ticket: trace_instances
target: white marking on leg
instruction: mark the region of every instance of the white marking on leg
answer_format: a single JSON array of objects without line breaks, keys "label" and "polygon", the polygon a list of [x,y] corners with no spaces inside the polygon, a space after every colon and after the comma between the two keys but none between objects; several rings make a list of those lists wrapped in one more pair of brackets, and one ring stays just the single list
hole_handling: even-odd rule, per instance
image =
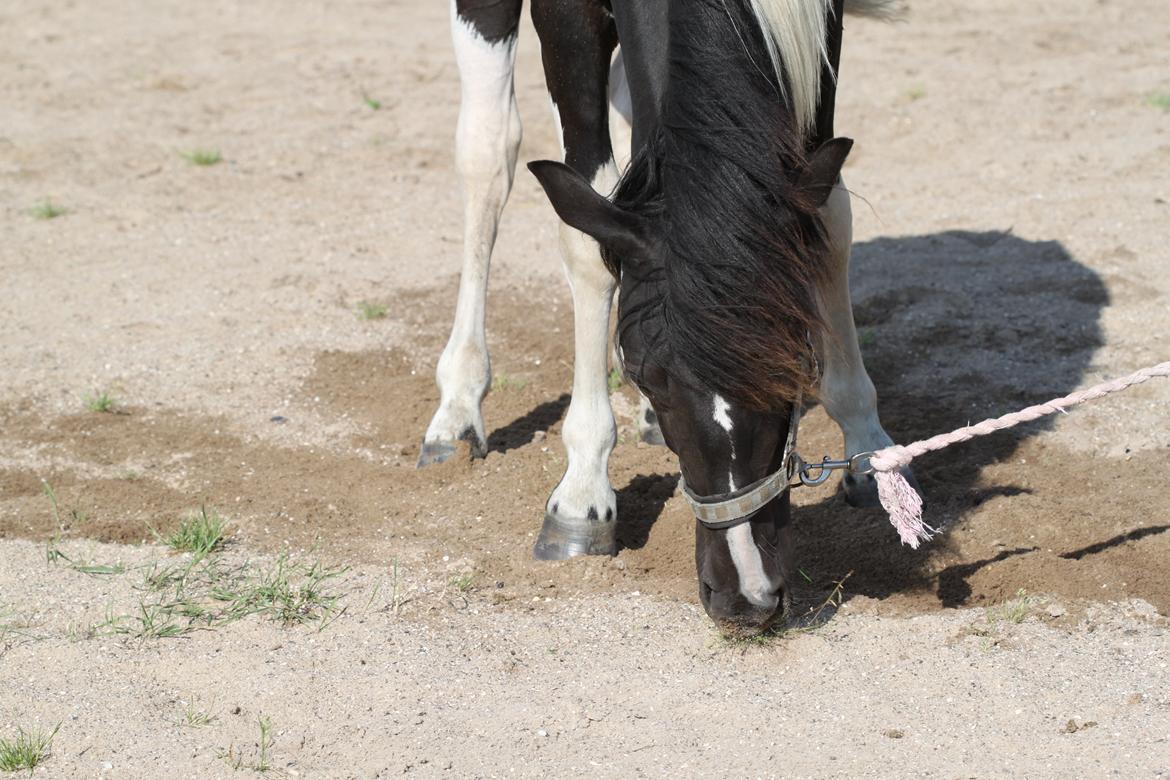
[{"label": "white marking on leg", "polygon": [[765,572],[759,549],[754,540],[750,524],[746,523],[730,528],[726,533],[730,554],[738,574],[741,594],[755,606],[769,609],[773,609],[778,606],[779,598],[775,593],[775,588]]},{"label": "white marking on leg", "polygon": [[890,446],[893,442],[883,429],[878,416],[876,391],[866,371],[860,351],[853,317],[848,280],[849,262],[852,233],[850,200],[843,181],[839,181],[821,213],[831,244],[832,274],[824,289],[819,290],[821,313],[829,331],[821,340],[823,368],[820,396],[827,412],[844,433],[846,456]]},{"label": "white marking on leg", "polygon": [[565,144],[564,131],[558,107],[555,101],[550,96],[550,103],[552,110],[556,133],[557,141],[559,145],[562,159],[564,158],[566,149]]},{"label": "white marking on leg", "polygon": [[451,5],[451,30],[461,81],[461,103],[456,135],[456,161],[464,202],[463,260],[458,299],[451,335],[437,365],[436,376],[441,395],[440,405],[426,432],[426,441],[453,441],[471,427],[482,444],[486,440],[480,405],[490,385],[490,364],[485,335],[486,295],[490,261],[500,218],[511,187],[522,132],[513,83],[516,37],[490,44],[467,22],[459,17],[454,1]]},{"label": "white marking on leg", "polygon": [[[585,520],[591,508],[600,520],[612,520],[616,512],[616,500],[608,475],[608,460],[616,440],[616,428],[608,391],[608,350],[609,320],[615,281],[602,262],[598,242],[583,233],[562,224],[560,234],[565,271],[572,294],[574,306],[575,348],[572,399],[561,431],[568,459],[567,471],[548,501],[548,510],[564,520]],[[616,167],[610,162],[599,171],[592,183],[598,192],[609,193],[617,178]]]},{"label": "white marking on leg", "polygon": [[611,142],[618,171],[624,171],[628,165],[632,154],[632,123],[633,119],[632,99],[629,88],[626,68],[620,45],[616,52],[610,69],[609,86],[610,103],[609,117]]}]

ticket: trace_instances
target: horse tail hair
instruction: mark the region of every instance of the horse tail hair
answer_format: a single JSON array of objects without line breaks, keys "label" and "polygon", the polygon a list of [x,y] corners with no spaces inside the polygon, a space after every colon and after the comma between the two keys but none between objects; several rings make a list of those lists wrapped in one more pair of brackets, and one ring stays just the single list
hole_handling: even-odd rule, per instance
[{"label": "horse tail hair", "polygon": [[[747,0],[764,36],[765,43],[783,96],[787,98],[793,111],[796,126],[802,137],[806,136],[815,124],[823,69],[828,65],[828,45],[829,19],[834,10],[833,0]],[[874,18],[891,19],[901,15],[904,5],[902,0],[844,0],[844,13]]]}]

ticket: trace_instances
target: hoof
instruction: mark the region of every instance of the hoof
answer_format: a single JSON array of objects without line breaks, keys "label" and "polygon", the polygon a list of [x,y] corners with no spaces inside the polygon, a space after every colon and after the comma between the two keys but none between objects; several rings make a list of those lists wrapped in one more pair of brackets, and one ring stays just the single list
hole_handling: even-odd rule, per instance
[{"label": "hoof", "polygon": [[486,458],[486,450],[474,429],[469,427],[459,436],[457,441],[438,440],[434,441],[423,441],[416,467],[420,469],[428,466],[442,463],[448,460],[459,451],[459,442],[467,442],[470,448],[470,458]]},{"label": "hoof", "polygon": [[615,521],[606,522],[595,520],[581,520],[570,523],[547,513],[540,534],[534,548],[533,555],[536,560],[549,561],[563,560],[582,555],[616,555]]},{"label": "hoof", "polygon": [[666,446],[666,442],[662,433],[656,412],[647,405],[644,411],[644,416],[640,428],[640,436],[642,441],[648,444],[659,446]]},{"label": "hoof", "polygon": [[[846,473],[842,481],[846,502],[856,508],[876,508],[881,506],[876,481],[873,475],[855,475],[851,473]],[[902,468],[901,473],[915,490],[921,495],[921,490],[910,468]]]},{"label": "hoof", "polygon": [[660,428],[656,425],[640,431],[640,436],[642,441],[648,444],[656,446],[665,446],[666,443]]},{"label": "hoof", "polygon": [[421,449],[417,464],[417,468],[423,468],[427,466],[443,463],[456,453],[457,449],[456,444],[442,441],[435,442],[424,442]]}]

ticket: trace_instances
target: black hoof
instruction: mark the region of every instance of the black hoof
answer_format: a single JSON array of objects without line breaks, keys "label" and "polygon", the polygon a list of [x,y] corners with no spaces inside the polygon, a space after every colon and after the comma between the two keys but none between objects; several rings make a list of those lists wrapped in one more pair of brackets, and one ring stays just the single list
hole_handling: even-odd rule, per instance
[{"label": "black hoof", "polygon": [[[881,506],[875,477],[871,475],[857,475],[847,472],[842,481],[846,502],[856,508],[876,508]],[[921,495],[921,491],[911,468],[902,468],[901,472],[913,488]]]},{"label": "black hoof", "polygon": [[[458,450],[457,442],[441,440],[437,441],[424,441],[416,467],[420,468],[445,462],[453,456]],[[487,456],[486,450],[473,428],[469,427],[458,437],[458,441],[465,441],[469,443],[470,449],[470,454],[473,459],[481,459]]]},{"label": "black hoof", "polygon": [[648,444],[656,446],[665,446],[666,443],[660,428],[656,424],[655,426],[643,429],[640,433],[641,440]]},{"label": "black hoof", "polygon": [[547,513],[540,534],[534,548],[533,555],[536,560],[549,561],[563,560],[582,555],[616,555],[615,521],[606,522],[595,520],[580,520],[570,523]]},{"label": "black hoof", "polygon": [[659,446],[667,446],[663,436],[656,412],[651,408],[647,407],[644,414],[644,418],[640,427],[640,436],[642,441],[648,444]]},{"label": "black hoof", "polygon": [[453,443],[441,441],[435,442],[424,442],[421,449],[417,464],[417,468],[422,468],[444,462],[456,453],[457,449],[456,445]]}]

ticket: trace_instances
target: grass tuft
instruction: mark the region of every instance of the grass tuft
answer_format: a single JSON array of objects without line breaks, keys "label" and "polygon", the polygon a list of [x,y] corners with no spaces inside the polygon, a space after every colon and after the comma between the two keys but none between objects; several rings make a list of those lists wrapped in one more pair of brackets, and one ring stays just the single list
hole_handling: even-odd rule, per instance
[{"label": "grass tuft", "polygon": [[609,393],[614,393],[623,386],[624,382],[621,372],[616,367],[610,370],[607,379],[607,384]]},{"label": "grass tuft", "polygon": [[1150,95],[1147,99],[1147,103],[1152,107],[1170,111],[1170,92],[1166,92],[1162,93],[1157,93]]},{"label": "grass tuft", "polygon": [[142,639],[172,638],[195,630],[219,627],[256,614],[287,626],[315,624],[321,631],[346,611],[341,602],[343,596],[334,589],[332,581],[348,569],[327,567],[319,562],[301,563],[282,554],[272,568],[251,575],[247,563],[232,568],[215,555],[196,557],[184,563],[162,566],[157,564],[147,572],[139,589],[152,595],[139,603],[138,612],[130,615],[110,615],[102,628],[111,633]]},{"label": "grass tuft", "polygon": [[456,576],[449,580],[449,585],[460,593],[466,593],[472,590],[474,586],[474,573],[467,573],[462,575]]},{"label": "grass tuft", "polygon": [[192,164],[197,166],[204,167],[215,165],[222,161],[222,156],[219,150],[209,149],[196,149],[189,152],[180,153],[182,157]]},{"label": "grass tuft", "polygon": [[115,405],[115,400],[108,392],[103,391],[92,395],[87,395],[84,399],[84,403],[87,410],[96,413],[109,413],[113,412]]},{"label": "grass tuft", "polygon": [[198,709],[194,702],[187,703],[181,717],[181,725],[193,728],[202,728],[210,725],[217,720],[215,714]]},{"label": "grass tuft", "polygon": [[357,305],[357,314],[360,320],[370,321],[386,317],[389,306],[368,301],[360,301]]},{"label": "grass tuft", "polygon": [[225,541],[224,534],[227,523],[215,510],[209,510],[203,505],[198,513],[194,513],[181,520],[178,529],[165,537],[159,536],[160,540],[176,552],[190,552],[199,557],[203,557],[222,547]]},{"label": "grass tuft", "polygon": [[57,204],[46,198],[46,199],[31,208],[29,213],[35,218],[41,220],[52,220],[67,213],[67,209]]},{"label": "grass tuft", "polygon": [[491,387],[493,391],[502,390],[521,390],[526,386],[527,381],[521,378],[506,374],[501,373],[493,379]]},{"label": "grass tuft", "polygon": [[13,772],[26,770],[30,773],[49,757],[52,741],[60,727],[59,723],[51,732],[45,733],[39,730],[28,732],[19,727],[16,738],[0,737],[0,771]]},{"label": "grass tuft", "polygon": [[248,763],[244,752],[231,745],[228,749],[219,751],[218,757],[229,765],[235,771],[247,768],[260,773],[266,773],[272,769],[271,750],[275,741],[272,734],[273,728],[271,718],[262,715],[257,719],[260,732],[255,762]]},{"label": "grass tuft", "polygon": [[987,618],[989,623],[1007,622],[1013,624],[1022,624],[1031,613],[1035,600],[1027,594],[1026,590],[1020,589],[1013,600],[1000,605],[987,611]]},{"label": "grass tuft", "polygon": [[382,108],[382,102],[379,100],[372,97],[367,93],[363,91],[362,96],[363,101],[367,107],[368,107],[372,110],[377,111]]}]

